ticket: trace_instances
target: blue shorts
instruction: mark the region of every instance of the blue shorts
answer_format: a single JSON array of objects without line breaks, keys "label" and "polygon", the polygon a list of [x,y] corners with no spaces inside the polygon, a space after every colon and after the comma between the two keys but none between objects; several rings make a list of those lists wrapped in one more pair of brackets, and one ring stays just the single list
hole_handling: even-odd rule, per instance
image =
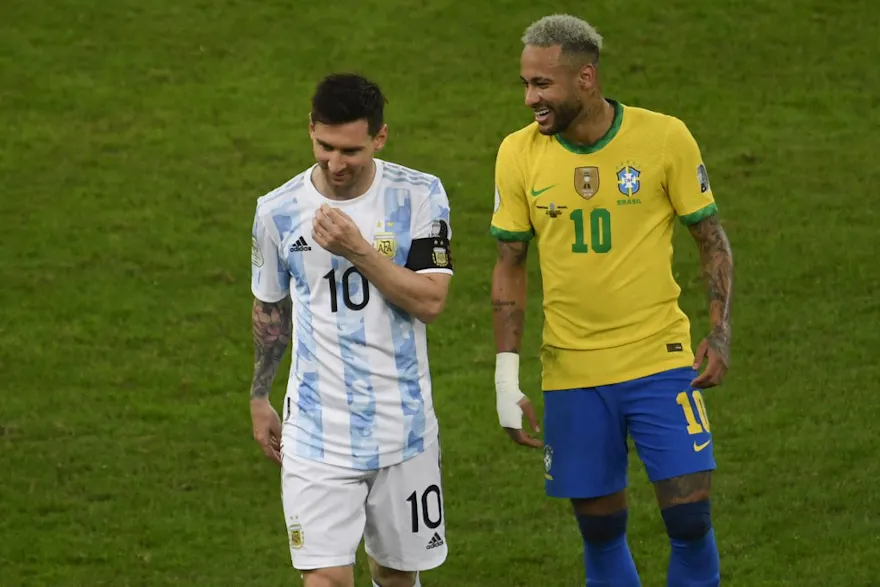
[{"label": "blue shorts", "polygon": [[638,379],[611,385],[544,392],[545,483],[547,496],[566,498],[589,498],[610,495],[627,487],[628,457],[627,433],[632,437],[637,452],[646,469],[649,479],[654,482],[677,476],[715,469],[710,424],[701,392],[689,385],[698,373],[690,367],[670,370]]}]

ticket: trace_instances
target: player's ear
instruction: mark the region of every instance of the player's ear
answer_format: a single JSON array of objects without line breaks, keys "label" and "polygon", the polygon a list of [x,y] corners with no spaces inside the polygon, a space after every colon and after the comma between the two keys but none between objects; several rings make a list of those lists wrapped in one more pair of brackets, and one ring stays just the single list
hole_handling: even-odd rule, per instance
[{"label": "player's ear", "polygon": [[579,77],[579,84],[583,90],[590,90],[597,87],[597,70],[593,64],[587,63],[580,68]]},{"label": "player's ear", "polygon": [[379,152],[384,146],[386,142],[387,138],[388,129],[387,124],[383,124],[382,126],[373,139],[374,149]]}]

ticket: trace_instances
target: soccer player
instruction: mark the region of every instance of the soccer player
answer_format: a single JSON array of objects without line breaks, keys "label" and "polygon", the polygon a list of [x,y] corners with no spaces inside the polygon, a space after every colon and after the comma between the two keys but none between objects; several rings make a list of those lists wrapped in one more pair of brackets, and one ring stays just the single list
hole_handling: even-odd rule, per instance
[{"label": "soccer player", "polygon": [[[631,587],[641,584],[627,544],[627,433],[631,437],[653,485],[671,545],[668,587],[706,587],[719,585],[719,558],[710,516],[710,478],[715,466],[709,420],[701,389],[720,384],[730,361],[732,257],[697,143],[684,123],[675,117],[626,105],[603,96],[599,81],[599,57],[603,39],[589,23],[569,15],[552,15],[534,22],[524,33],[520,67],[526,105],[534,111],[534,122],[504,138],[497,152],[495,206],[490,229],[499,244],[492,289],[496,350],[496,405],[500,424],[519,445],[544,448],[545,485],[548,496],[570,499],[584,543],[588,587]],[[523,413],[534,431],[539,431],[532,406],[518,385],[519,352],[524,323],[527,247],[535,239],[543,285],[542,387],[545,407],[544,441],[522,430]],[[692,352],[689,319],[678,306],[680,290],[673,276],[671,239],[676,219],[690,231],[700,252],[702,273],[708,289],[711,332]]]},{"label": "soccer player", "polygon": [[[282,499],[293,566],[302,572],[305,587],[352,587],[356,551],[363,537],[374,587],[420,586],[418,572],[441,566],[447,555],[437,420],[434,409],[425,328],[442,312],[452,274],[450,210],[444,187],[438,177],[376,158],[388,138],[383,116],[385,99],[377,84],[354,74],[333,74],[320,82],[312,98],[309,130],[317,163],[258,200],[253,226],[252,278],[255,363],[250,404],[254,436],[268,457],[281,465]],[[283,406],[283,424],[269,401],[270,386],[288,343],[292,343],[293,359]]]}]

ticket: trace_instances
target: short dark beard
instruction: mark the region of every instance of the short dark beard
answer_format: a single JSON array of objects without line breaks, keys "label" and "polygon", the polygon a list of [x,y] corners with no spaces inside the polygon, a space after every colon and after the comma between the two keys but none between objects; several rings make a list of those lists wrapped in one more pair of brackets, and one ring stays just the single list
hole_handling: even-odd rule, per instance
[{"label": "short dark beard", "polygon": [[542,133],[546,135],[555,135],[564,132],[581,114],[585,106],[578,101],[574,100],[559,105],[550,107],[555,118],[553,127]]}]

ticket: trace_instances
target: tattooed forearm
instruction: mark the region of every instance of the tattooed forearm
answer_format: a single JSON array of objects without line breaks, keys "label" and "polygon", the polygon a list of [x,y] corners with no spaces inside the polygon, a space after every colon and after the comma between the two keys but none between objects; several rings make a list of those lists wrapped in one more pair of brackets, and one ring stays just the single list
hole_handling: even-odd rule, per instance
[{"label": "tattooed forearm", "polygon": [[498,259],[493,274],[492,292],[493,322],[497,352],[519,352],[524,327],[526,288],[527,283],[525,262],[527,257],[528,242],[498,242]]},{"label": "tattooed forearm", "polygon": [[731,247],[724,230],[716,217],[712,216],[690,227],[690,231],[698,246],[701,260],[702,275],[708,291],[710,320],[713,329],[708,341],[711,347],[721,354],[726,364],[729,364],[731,328],[731,310],[733,287],[733,261]]},{"label": "tattooed forearm", "polygon": [[275,374],[290,341],[291,333],[291,320],[292,306],[290,298],[286,298],[276,303],[268,303],[257,300],[253,303],[252,319],[254,350],[254,371],[250,395],[251,399],[268,397]]}]

